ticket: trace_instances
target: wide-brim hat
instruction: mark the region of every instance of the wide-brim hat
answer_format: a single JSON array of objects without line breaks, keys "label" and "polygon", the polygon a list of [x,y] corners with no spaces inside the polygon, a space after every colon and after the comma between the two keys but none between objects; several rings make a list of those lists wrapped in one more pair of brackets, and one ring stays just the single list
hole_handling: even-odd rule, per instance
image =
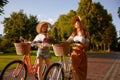
[{"label": "wide-brim hat", "polygon": [[52,25],[48,22],[39,22],[36,28],[37,33],[41,33],[41,29],[45,23],[46,24],[48,25],[48,30],[51,26]]},{"label": "wide-brim hat", "polygon": [[81,21],[81,20],[80,16],[74,16],[72,19],[71,23],[74,25],[76,22],[77,21]]}]

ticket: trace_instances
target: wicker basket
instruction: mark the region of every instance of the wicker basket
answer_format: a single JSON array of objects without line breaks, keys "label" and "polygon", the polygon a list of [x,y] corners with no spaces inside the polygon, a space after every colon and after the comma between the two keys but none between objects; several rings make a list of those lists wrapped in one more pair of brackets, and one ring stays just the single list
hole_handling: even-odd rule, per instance
[{"label": "wicker basket", "polygon": [[68,54],[70,52],[69,47],[70,44],[66,42],[65,43],[57,44],[53,45],[53,49],[56,56],[64,56]]},{"label": "wicker basket", "polygon": [[31,44],[29,43],[14,43],[14,44],[16,51],[17,55],[27,55],[29,52],[30,54]]}]

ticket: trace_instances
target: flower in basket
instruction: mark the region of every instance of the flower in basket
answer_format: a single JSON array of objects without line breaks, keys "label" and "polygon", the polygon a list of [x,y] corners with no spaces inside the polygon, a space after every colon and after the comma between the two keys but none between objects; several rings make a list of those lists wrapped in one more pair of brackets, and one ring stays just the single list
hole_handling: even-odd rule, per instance
[{"label": "flower in basket", "polygon": [[15,40],[15,44],[16,43],[24,42],[25,39],[21,36],[19,38],[15,38],[14,42]]},{"label": "flower in basket", "polygon": [[26,41],[27,40],[22,37],[18,38],[20,39],[15,38],[15,43],[14,44],[16,51],[16,52],[18,55],[22,55],[25,54],[30,53],[30,51],[31,45],[29,41],[29,43]]},{"label": "flower in basket", "polygon": [[60,44],[61,41],[59,39],[51,38],[49,40],[50,45],[51,44]]}]

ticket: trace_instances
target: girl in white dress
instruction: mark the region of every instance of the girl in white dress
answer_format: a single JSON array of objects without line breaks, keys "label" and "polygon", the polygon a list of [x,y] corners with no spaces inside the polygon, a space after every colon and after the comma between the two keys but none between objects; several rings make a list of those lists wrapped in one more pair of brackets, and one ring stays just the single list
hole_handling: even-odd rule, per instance
[{"label": "girl in white dress", "polygon": [[50,28],[51,24],[47,22],[41,22],[37,25],[36,30],[38,34],[37,36],[36,34],[35,40],[34,38],[33,42],[41,42],[43,43],[38,43],[39,48],[38,46],[37,57],[38,71],[38,80],[43,80],[42,72],[43,68],[43,61],[44,59],[47,66],[47,69],[50,65],[50,60],[51,56],[49,52],[49,42],[48,44],[49,36],[48,29]]}]

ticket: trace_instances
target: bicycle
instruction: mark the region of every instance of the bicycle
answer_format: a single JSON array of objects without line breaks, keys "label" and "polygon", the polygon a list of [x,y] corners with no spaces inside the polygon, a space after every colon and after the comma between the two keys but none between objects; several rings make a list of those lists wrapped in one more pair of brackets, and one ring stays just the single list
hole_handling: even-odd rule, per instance
[{"label": "bicycle", "polygon": [[[21,60],[15,60],[7,64],[3,70],[1,74],[1,76],[0,80],[26,80],[29,73],[30,77],[32,75],[34,75],[36,79],[38,79],[37,74],[37,70],[38,64],[37,66],[36,59],[33,65],[32,64],[30,52],[31,47],[31,43],[16,43],[14,44],[16,48],[17,55],[23,55],[23,59]],[[46,69],[46,65],[45,64],[42,72],[42,75],[44,75]],[[38,45],[36,44],[38,43],[34,44],[34,45]],[[33,80],[32,78],[31,80]]]},{"label": "bicycle", "polygon": [[70,59],[68,60],[65,59],[65,54],[66,56],[69,52],[69,43],[65,42],[66,43],[57,44],[53,45],[53,49],[56,57],[57,56],[61,58],[60,59],[59,61],[52,64],[51,63],[51,67],[50,65],[46,72],[44,76],[44,80],[72,80],[72,73],[71,64],[71,60]]}]

